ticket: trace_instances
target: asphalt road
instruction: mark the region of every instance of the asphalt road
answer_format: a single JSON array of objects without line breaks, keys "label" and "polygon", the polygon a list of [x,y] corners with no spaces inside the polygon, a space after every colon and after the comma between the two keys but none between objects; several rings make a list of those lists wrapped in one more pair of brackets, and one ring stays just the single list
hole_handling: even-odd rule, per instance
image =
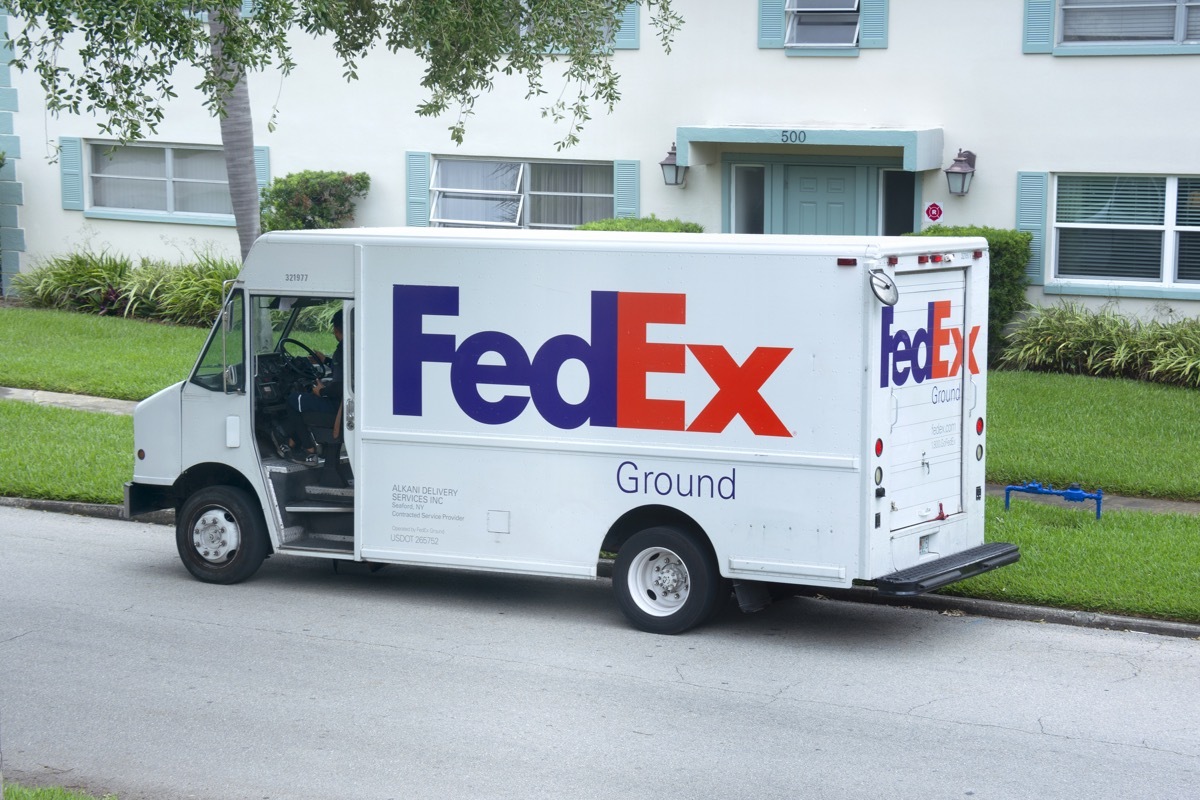
[{"label": "asphalt road", "polygon": [[752,616],[730,609],[711,625],[680,637],[657,637],[628,628],[615,607],[607,581],[578,582],[402,568],[335,574],[327,561],[272,557],[249,583],[227,588],[197,583],[179,565],[169,528],[0,507],[0,766],[7,781],[77,786],[131,800],[256,800],[460,798],[1134,798],[1194,796],[1200,776],[1200,641],[802,598],[788,599]]}]

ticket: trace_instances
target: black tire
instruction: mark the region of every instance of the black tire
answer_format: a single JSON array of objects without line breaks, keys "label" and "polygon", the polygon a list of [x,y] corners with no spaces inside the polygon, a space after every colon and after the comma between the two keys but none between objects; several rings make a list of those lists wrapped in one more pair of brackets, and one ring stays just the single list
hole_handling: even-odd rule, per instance
[{"label": "black tire", "polygon": [[702,537],[667,525],[639,531],[621,547],[614,564],[613,587],[618,606],[633,625],[644,631],[662,634],[677,634],[703,623],[716,614],[723,596],[722,587],[726,585],[719,573],[715,557]]},{"label": "black tire", "polygon": [[257,502],[243,490],[228,486],[212,486],[201,489],[190,496],[177,513],[176,528],[177,549],[185,566],[194,577],[207,583],[232,584],[245,580],[253,575],[267,556],[268,540],[261,510]]}]

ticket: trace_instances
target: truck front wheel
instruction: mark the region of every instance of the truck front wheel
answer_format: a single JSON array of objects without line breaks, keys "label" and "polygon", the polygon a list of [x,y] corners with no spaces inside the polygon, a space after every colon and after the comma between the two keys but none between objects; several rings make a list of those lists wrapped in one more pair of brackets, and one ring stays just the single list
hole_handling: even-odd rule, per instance
[{"label": "truck front wheel", "polygon": [[191,574],[201,581],[222,584],[238,583],[253,575],[267,555],[268,546],[264,522],[258,506],[244,490],[227,486],[212,486],[201,489],[188,498],[177,514],[176,530],[177,548],[182,561]]},{"label": "truck front wheel", "polygon": [[709,619],[716,610],[721,598],[722,580],[712,552],[695,537],[674,527],[663,526],[643,530],[631,537],[620,549],[614,564],[613,587],[619,607],[634,625],[644,631],[665,634],[681,633]]}]

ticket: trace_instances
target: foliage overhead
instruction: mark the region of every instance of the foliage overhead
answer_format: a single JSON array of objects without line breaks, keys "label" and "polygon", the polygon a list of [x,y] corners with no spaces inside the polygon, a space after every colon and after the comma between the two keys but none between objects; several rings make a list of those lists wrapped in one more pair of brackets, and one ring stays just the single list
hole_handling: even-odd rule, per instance
[{"label": "foliage overhead", "polygon": [[[197,86],[212,113],[223,114],[226,97],[244,73],[274,69],[285,75],[295,67],[290,33],[329,37],[347,80],[356,79],[361,58],[378,45],[392,52],[411,50],[426,63],[420,83],[428,95],[415,110],[427,117],[458,109],[449,134],[457,144],[463,141],[466,121],[478,96],[490,90],[499,75],[524,75],[529,97],[541,99],[543,116],[569,125],[559,148],[575,144],[594,100],[610,111],[619,98],[618,77],[610,63],[612,32],[617,29],[622,4],[605,0],[252,0],[250,14],[241,15],[242,0],[121,0],[8,0],[9,12],[22,23],[16,36],[7,37],[15,68],[37,72],[51,112],[89,113],[99,117],[101,131],[124,142],[151,136],[165,115],[164,103],[177,96],[177,69],[186,66],[198,68],[203,76]],[[682,22],[669,0],[640,0],[652,11],[651,20],[666,51]],[[549,63],[562,65],[563,87],[556,95],[546,90],[544,68]],[[211,31],[223,29],[220,47],[212,48]]]}]

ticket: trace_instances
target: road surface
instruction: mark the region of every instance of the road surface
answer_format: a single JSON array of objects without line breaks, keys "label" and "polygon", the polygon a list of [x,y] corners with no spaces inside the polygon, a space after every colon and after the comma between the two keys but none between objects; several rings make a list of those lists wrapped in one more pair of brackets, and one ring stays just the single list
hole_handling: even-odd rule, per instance
[{"label": "road surface", "polygon": [[250,582],[226,588],[195,582],[178,561],[170,528],[0,507],[0,766],[7,781],[84,787],[130,800],[292,800],[458,798],[1133,798],[1193,796],[1200,781],[1200,641],[797,598],[750,616],[729,608],[714,624],[679,637],[660,637],[630,629],[614,606],[609,584],[391,567],[379,572],[334,573],[329,562],[273,556]]}]

